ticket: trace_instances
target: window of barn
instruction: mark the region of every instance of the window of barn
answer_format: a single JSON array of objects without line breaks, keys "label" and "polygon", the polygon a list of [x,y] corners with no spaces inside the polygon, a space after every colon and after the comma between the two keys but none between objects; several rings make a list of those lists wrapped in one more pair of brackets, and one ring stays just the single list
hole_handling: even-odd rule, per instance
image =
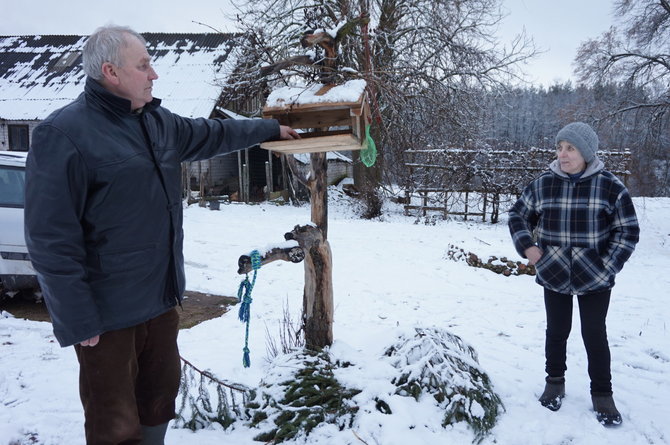
[{"label": "window of barn", "polygon": [[28,151],[29,147],[29,125],[8,125],[9,151]]}]

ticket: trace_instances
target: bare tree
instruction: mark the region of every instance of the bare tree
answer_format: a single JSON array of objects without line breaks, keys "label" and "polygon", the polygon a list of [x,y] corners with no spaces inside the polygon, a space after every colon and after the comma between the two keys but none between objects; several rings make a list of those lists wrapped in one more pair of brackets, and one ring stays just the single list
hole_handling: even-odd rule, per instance
[{"label": "bare tree", "polygon": [[644,194],[667,194],[670,177],[670,2],[666,0],[616,0],[614,9],[619,25],[613,26],[599,37],[585,42],[580,47],[576,58],[578,79],[586,85],[595,86],[614,83],[622,90],[631,94],[618,95],[618,102],[612,104],[612,108],[601,115],[600,119],[641,122],[645,123],[636,143],[635,168],[640,176],[652,174],[657,180],[650,182],[657,185],[644,189]]},{"label": "bare tree", "polygon": [[[530,41],[522,34],[506,49],[493,36],[502,16],[498,0],[240,0],[238,18],[247,42],[246,54],[254,56],[245,59],[244,73],[238,70],[224,100],[263,91],[267,84],[290,82],[289,74],[299,74],[303,81],[318,81],[319,68],[327,56],[318,48],[303,49],[299,44],[300,38],[307,30],[331,30],[338,35],[340,75],[342,79],[353,76],[365,78],[368,83],[374,120],[372,134],[380,150],[379,169],[365,174],[372,184],[397,182],[403,175],[402,153],[409,148],[419,149],[439,142],[452,141],[463,145],[478,133],[475,117],[482,104],[478,100],[478,90],[497,87],[519,76],[518,63],[533,56],[535,51]],[[304,62],[307,55],[312,64],[288,67],[268,77],[260,77],[261,67],[298,57]]]},{"label": "bare tree", "polygon": [[643,106],[668,106],[668,89],[670,85],[670,3],[666,0],[616,0],[614,9],[615,15],[621,23],[619,27],[613,26],[598,38],[586,41],[580,46],[576,59],[577,67],[576,71],[581,82],[590,84],[616,82],[629,83],[650,88],[661,101],[657,104],[650,103]]}]

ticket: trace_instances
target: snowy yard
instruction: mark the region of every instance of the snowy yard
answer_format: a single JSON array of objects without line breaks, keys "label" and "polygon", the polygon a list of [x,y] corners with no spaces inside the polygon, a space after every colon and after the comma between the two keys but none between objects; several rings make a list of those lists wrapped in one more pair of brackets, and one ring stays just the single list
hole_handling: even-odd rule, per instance
[{"label": "snowy yard", "polygon": [[[506,277],[446,258],[450,243],[487,259],[491,254],[518,260],[504,221],[496,225],[475,222],[443,221],[427,225],[402,215],[401,208],[387,207],[382,222],[356,219],[346,202],[331,201],[329,235],[333,256],[335,311],[333,356],[350,361],[355,365],[347,376],[363,390],[357,399],[361,408],[351,429],[318,428],[302,443],[336,445],[469,444],[474,436],[465,424],[442,429],[438,410],[429,401],[389,396],[381,354],[398,337],[416,327],[440,327],[460,336],[477,350],[481,367],[488,373],[506,408],[485,444],[649,445],[670,443],[670,336],[668,331],[670,279],[670,198],[634,199],[642,231],[637,250],[618,277],[607,320],[612,359],[614,397],[625,421],[620,428],[604,429],[591,411],[585,351],[581,342],[577,309],[568,348],[567,395],[559,412],[551,412],[536,402],[544,383],[544,310],[541,289],[529,275]],[[60,349],[47,323],[8,318],[0,318],[0,444],[83,445],[83,416],[77,392],[77,362],[72,348]],[[309,207],[230,204],[215,212],[193,205],[185,210],[185,249],[187,286],[191,290],[235,296],[240,279],[236,272],[238,255],[280,243],[284,233],[309,220]],[[253,296],[250,342],[252,367],[242,368],[243,327],[234,311],[179,333],[181,354],[201,369],[208,369],[221,378],[256,387],[272,366],[266,359],[266,331],[276,334],[286,303],[296,319],[302,304],[303,266],[278,261],[260,269]],[[169,430],[166,444],[251,444],[258,431],[247,429],[240,421],[232,430]],[[380,394],[388,399],[394,414],[386,415],[367,407]]]}]

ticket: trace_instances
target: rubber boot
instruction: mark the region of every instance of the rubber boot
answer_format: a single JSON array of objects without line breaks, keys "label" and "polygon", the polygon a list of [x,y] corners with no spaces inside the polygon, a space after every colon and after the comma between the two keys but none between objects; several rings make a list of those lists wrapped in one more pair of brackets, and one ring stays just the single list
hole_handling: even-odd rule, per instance
[{"label": "rubber boot", "polygon": [[622,424],[622,419],[621,415],[617,409],[611,394],[609,395],[592,395],[593,408],[596,413],[596,417],[599,423],[600,423],[604,426],[609,427],[618,426]]},{"label": "rubber boot", "polygon": [[156,426],[149,426],[141,425],[142,434],[143,436],[142,440],[138,445],[164,445],[164,439],[167,431],[168,423],[164,423]]},{"label": "rubber boot", "polygon": [[562,400],[565,395],[565,377],[552,377],[548,376],[545,380],[546,382],[544,391],[539,400],[541,405],[552,411],[557,411],[561,408]]}]

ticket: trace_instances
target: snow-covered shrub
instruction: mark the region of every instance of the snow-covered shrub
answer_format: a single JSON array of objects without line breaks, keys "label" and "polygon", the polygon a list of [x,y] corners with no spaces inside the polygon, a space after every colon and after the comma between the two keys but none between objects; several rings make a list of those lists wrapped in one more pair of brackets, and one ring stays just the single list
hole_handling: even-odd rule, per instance
[{"label": "snow-covered shrub", "polygon": [[252,399],[247,405],[247,415],[251,419],[250,426],[266,430],[253,438],[258,441],[278,443],[288,440],[302,434],[307,435],[317,426],[324,423],[336,425],[340,430],[351,426],[357,409],[351,400],[360,390],[344,388],[334,377],[333,369],[338,366],[346,367],[348,364],[332,363],[327,352],[300,351],[288,356],[278,357],[283,363],[275,363],[273,370],[257,391],[252,392]]},{"label": "snow-covered shrub", "polygon": [[385,355],[390,358],[392,365],[399,370],[393,382],[398,388],[396,394],[413,397],[418,400],[422,397],[431,396],[445,412],[443,426],[463,421],[467,422],[475,432],[476,438],[481,439],[495,424],[498,416],[504,409],[499,396],[494,392],[489,378],[479,365],[476,351],[459,337],[444,330],[436,328],[417,329],[415,337],[403,337],[394,345],[387,349]]},{"label": "snow-covered shrub", "polygon": [[[390,398],[398,396],[411,397],[418,400],[430,396],[436,408],[443,412],[442,427],[465,421],[472,428],[476,440],[481,440],[495,424],[498,416],[504,409],[498,395],[494,392],[489,378],[479,365],[476,351],[456,335],[436,328],[416,329],[415,336],[402,336],[391,346],[385,349],[383,359],[393,371],[386,375],[391,384],[388,394],[376,394],[372,403],[376,410],[386,415],[395,415],[391,409]],[[334,378],[347,368],[355,370],[356,365],[344,359],[333,360],[328,350],[317,352],[299,351],[276,358],[270,371],[258,390],[253,392],[246,411],[251,426],[263,430],[254,438],[259,441],[278,443],[301,436],[307,436],[320,424],[331,424],[342,430],[362,421],[359,417],[366,414],[357,407],[369,402],[356,396],[362,393],[361,388],[348,387]]]}]

